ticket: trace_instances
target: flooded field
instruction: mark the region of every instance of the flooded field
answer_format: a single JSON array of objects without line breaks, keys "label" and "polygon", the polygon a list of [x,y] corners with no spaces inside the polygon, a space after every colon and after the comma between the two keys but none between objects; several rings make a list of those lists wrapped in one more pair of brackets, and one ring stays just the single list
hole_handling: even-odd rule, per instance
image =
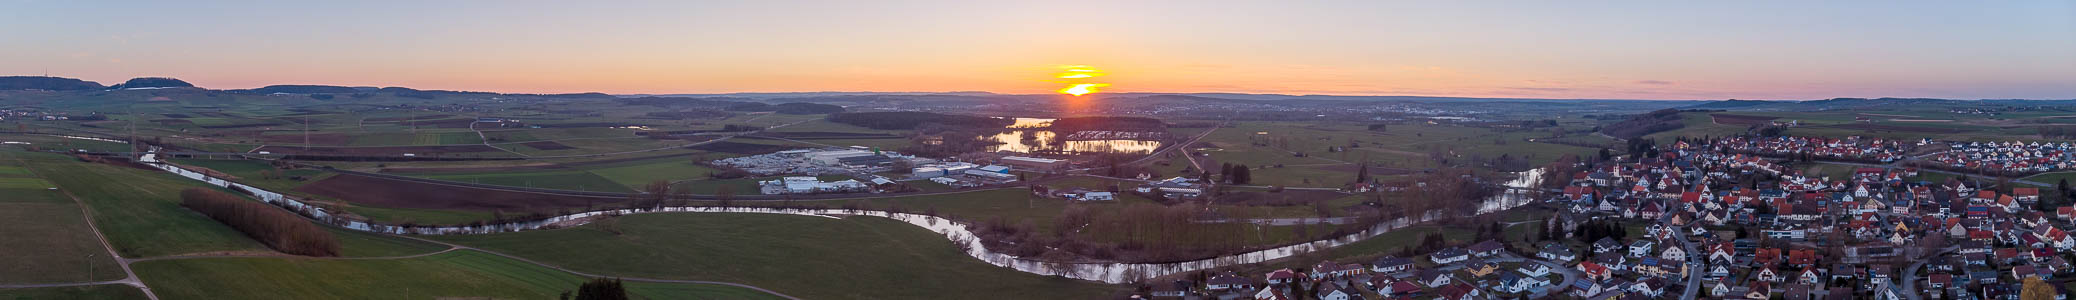
[{"label": "flooded field", "polygon": [[1026,153],[1151,153],[1163,144],[1160,140],[1166,134],[1157,132],[1097,131],[1082,131],[1063,136],[1057,132],[1048,130],[1030,129],[1048,127],[1054,119],[1038,118],[1014,118],[1016,122],[1006,127],[1010,129],[1026,129],[1008,131],[980,138],[1002,143],[987,148],[986,152],[1003,151]]}]

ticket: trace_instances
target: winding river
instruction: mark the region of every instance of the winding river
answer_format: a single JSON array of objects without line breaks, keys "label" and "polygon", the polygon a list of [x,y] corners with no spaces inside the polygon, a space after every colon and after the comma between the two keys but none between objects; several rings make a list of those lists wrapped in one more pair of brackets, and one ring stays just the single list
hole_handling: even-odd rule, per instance
[{"label": "winding river", "polygon": [[[165,171],[213,185],[246,191],[268,202],[302,212],[319,221],[355,230],[395,234],[435,235],[500,233],[539,229],[555,224],[573,225],[598,216],[666,212],[751,213],[822,216],[873,216],[901,221],[939,233],[952,242],[957,243],[971,256],[991,264],[1024,272],[1119,284],[1170,274],[1269,261],[1351,244],[1398,229],[1438,218],[1435,214],[1424,216],[1417,221],[1401,218],[1378,224],[1360,232],[1335,238],[1207,259],[1172,263],[1059,263],[1039,261],[988,251],[966,224],[934,216],[866,210],[834,209],[789,209],[750,207],[668,207],[657,210],[624,209],[593,211],[557,216],[535,221],[496,225],[470,226],[428,226],[406,227],[377,224],[335,216],[324,209],[276,192],[213,177],[160,161],[155,147],[150,154],[141,155],[138,161]],[[1478,214],[1501,211],[1534,202],[1527,193],[1514,189],[1509,189],[1500,195],[1487,199],[1479,206]],[[1518,174],[1517,178],[1505,183],[1510,187],[1529,187],[1543,174],[1539,168]]]}]

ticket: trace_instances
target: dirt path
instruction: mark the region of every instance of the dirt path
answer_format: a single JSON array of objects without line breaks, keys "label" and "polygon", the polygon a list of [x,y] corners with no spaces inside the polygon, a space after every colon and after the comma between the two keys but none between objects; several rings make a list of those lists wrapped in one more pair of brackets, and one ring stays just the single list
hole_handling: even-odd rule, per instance
[{"label": "dirt path", "polygon": [[485,133],[481,130],[476,128],[476,125],[482,122],[471,122],[469,126],[471,131],[479,135],[479,140],[482,145],[507,152],[524,157],[532,157],[526,154],[499,147],[490,143]]},{"label": "dirt path", "polygon": [[[132,269],[129,260],[123,257],[116,251],[95,222],[92,211],[86,203],[67,189],[58,190],[72,200],[79,208],[83,217],[89,228],[103,247],[108,257],[115,258],[126,276],[122,280],[76,283],[21,285],[0,285],[0,288],[49,287],[79,286],[113,284],[123,284],[138,288],[150,299],[155,300],[159,299],[151,289],[143,283]],[[39,174],[35,173],[34,168],[22,168],[29,171],[38,178],[44,178]],[[26,163],[17,158],[18,164],[26,166]]]}]

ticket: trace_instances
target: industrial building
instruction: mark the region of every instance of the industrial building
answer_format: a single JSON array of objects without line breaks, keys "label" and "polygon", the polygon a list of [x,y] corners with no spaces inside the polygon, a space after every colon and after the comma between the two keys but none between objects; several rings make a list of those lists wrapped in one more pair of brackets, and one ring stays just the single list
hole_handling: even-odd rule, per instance
[{"label": "industrial building", "polygon": [[862,182],[851,179],[829,182],[821,181],[815,177],[797,176],[791,176],[759,182],[760,190],[763,194],[801,194],[861,192],[869,190],[869,186]]},{"label": "industrial building", "polygon": [[1022,169],[1044,172],[1056,172],[1066,170],[1068,166],[1068,160],[1013,156],[1009,156],[998,160],[1002,164],[1017,168]]}]

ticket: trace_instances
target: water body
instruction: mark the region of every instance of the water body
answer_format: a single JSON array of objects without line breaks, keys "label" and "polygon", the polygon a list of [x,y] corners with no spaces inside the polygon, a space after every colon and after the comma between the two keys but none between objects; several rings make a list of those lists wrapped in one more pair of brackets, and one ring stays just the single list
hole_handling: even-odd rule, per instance
[{"label": "water body", "polygon": [[989,152],[1003,151],[1023,153],[1049,152],[1054,153],[1128,153],[1137,154],[1150,153],[1161,146],[1162,142],[1153,140],[1111,139],[1067,140],[1055,131],[1028,129],[1048,126],[1056,119],[1038,118],[1012,118],[1015,122],[1004,128],[1013,129],[1027,129],[1029,130],[1012,130],[980,138],[1001,143],[987,148]]},{"label": "water body", "polygon": [[[1415,220],[1403,217],[1376,225],[1361,232],[1335,238],[1201,260],[1170,263],[1059,263],[1040,261],[989,251],[966,224],[934,216],[866,210],[832,209],[785,209],[742,207],[668,207],[654,211],[625,209],[593,211],[552,217],[544,220],[499,225],[463,226],[401,227],[370,223],[335,216],[321,208],[278,193],[205,175],[161,162],[156,154],[147,154],[140,157],[139,161],[181,176],[219,186],[232,187],[248,191],[268,202],[304,212],[317,220],[354,230],[398,234],[440,235],[445,234],[481,234],[543,229],[552,224],[577,224],[596,216],[665,212],[756,213],[816,216],[873,216],[902,221],[940,234],[949,240],[962,245],[968,255],[987,263],[1028,273],[1120,284],[1163,275],[1264,262],[1337,247],[1353,243],[1416,224],[1440,218],[1439,214],[1432,213]],[[1477,214],[1501,211],[1533,202],[1527,192],[1510,191],[1483,201]],[[1505,183],[1510,187],[1528,188],[1542,173],[1540,169],[1515,174],[1520,178]]]}]

